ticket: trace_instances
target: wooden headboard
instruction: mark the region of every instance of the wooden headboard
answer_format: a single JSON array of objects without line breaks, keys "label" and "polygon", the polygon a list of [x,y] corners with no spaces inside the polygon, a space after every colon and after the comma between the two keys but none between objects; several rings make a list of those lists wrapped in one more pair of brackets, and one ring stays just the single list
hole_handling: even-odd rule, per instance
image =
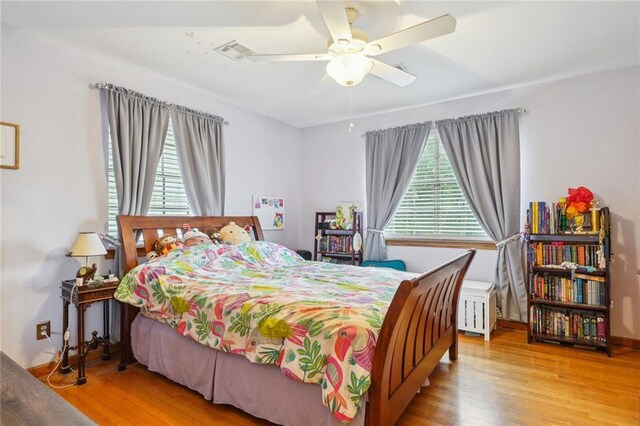
[{"label": "wooden headboard", "polygon": [[220,229],[232,221],[243,228],[247,225],[252,226],[256,240],[263,240],[264,236],[257,216],[140,216],[118,215],[117,219],[119,226],[119,233],[122,247],[124,272],[127,272],[138,265],[138,257],[136,235],[141,232],[144,246],[144,253],[151,251],[155,243],[161,235],[172,235],[177,236],[185,223],[196,229],[203,230],[214,228]]},{"label": "wooden headboard", "polygon": [[[122,247],[123,264],[125,273],[137,266],[139,257],[136,236],[140,233],[143,241],[145,253],[152,250],[153,246],[161,235],[177,235],[182,229],[183,224],[187,223],[193,228],[200,230],[215,228],[220,229],[231,222],[235,222],[239,226],[243,227],[247,225],[252,226],[256,240],[263,240],[264,236],[258,218],[254,216],[140,216],[118,215],[117,220],[119,227],[119,234]],[[140,309],[121,302],[121,359],[118,369],[125,370],[127,364],[135,360],[131,347],[130,326]]]}]

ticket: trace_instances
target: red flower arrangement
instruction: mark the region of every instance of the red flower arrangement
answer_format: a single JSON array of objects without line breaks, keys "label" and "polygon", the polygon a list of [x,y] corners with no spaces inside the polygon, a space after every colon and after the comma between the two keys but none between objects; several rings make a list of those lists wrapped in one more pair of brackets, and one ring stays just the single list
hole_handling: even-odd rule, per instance
[{"label": "red flower arrangement", "polygon": [[588,212],[591,206],[591,203],[594,198],[593,193],[586,187],[581,186],[577,188],[568,188],[568,195],[566,198],[567,202],[567,208],[566,212],[568,217],[574,217],[580,214],[584,214]]},{"label": "red flower arrangement", "polygon": [[577,188],[568,188],[568,196],[559,197],[558,204],[562,213],[559,228],[562,233],[566,230],[566,219],[572,220],[571,231],[582,231],[585,220],[584,214],[588,213],[594,201],[594,195],[588,188],[581,186]]}]

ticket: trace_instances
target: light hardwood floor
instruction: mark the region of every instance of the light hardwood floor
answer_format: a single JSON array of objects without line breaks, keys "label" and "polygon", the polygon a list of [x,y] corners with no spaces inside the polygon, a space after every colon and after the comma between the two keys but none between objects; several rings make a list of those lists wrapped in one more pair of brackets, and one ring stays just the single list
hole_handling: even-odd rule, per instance
[{"label": "light hardwood floor", "polygon": [[[624,347],[614,347],[614,356],[608,359],[605,353],[539,343],[528,345],[524,331],[500,329],[493,333],[490,343],[481,338],[460,335],[459,360],[450,364],[447,357],[430,377],[431,385],[415,397],[398,424],[407,425],[640,425],[640,351]],[[135,364],[123,372],[116,372],[116,359],[108,362],[97,361],[87,366],[88,383],[82,386],[58,390],[59,394],[98,423],[104,425],[180,424],[241,425],[269,424],[229,406],[211,404],[195,393]],[[61,384],[72,379],[56,375],[54,383]]]}]

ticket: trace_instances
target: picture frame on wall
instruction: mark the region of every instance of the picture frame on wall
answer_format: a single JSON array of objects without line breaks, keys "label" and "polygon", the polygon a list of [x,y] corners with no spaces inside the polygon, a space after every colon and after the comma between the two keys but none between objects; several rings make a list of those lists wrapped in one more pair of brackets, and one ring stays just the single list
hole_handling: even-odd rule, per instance
[{"label": "picture frame on wall", "polygon": [[19,169],[19,155],[20,133],[20,126],[17,124],[5,122],[0,122],[0,168],[9,169]]}]

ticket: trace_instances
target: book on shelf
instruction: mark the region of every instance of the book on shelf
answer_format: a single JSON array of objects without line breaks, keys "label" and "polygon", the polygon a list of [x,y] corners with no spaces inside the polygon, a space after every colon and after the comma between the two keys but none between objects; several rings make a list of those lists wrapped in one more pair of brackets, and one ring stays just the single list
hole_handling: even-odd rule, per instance
[{"label": "book on shelf", "polygon": [[327,235],[322,237],[319,241],[318,245],[318,249],[320,252],[331,253],[352,254],[353,250],[353,240],[352,236],[343,236]]},{"label": "book on shelf", "polygon": [[599,306],[605,306],[606,300],[606,285],[604,277],[599,277],[575,274],[574,278],[569,278],[550,275],[546,273],[534,274],[530,276],[529,291],[531,296],[534,301],[540,299],[548,301]]},{"label": "book on shelf", "polygon": [[597,316],[596,319],[597,322],[596,327],[596,334],[597,340],[599,340],[603,342],[606,341],[606,331],[605,318],[602,316]]},{"label": "book on shelf", "polygon": [[533,335],[542,337],[549,336],[564,338],[581,339],[598,342],[606,343],[606,318],[604,314],[556,309],[543,306],[531,305],[531,313],[530,330]]},{"label": "book on shelf", "polygon": [[530,232],[536,234],[553,234],[558,233],[558,226],[559,210],[556,203],[548,203],[543,201],[529,202],[529,208],[527,212],[527,222],[530,227]]},{"label": "book on shelf", "polygon": [[562,242],[540,243],[530,243],[531,255],[528,257],[532,265],[537,267],[552,266],[558,266],[563,262],[570,262],[580,266],[598,268],[598,252],[602,246],[593,244],[589,245],[569,244],[566,245]]}]

